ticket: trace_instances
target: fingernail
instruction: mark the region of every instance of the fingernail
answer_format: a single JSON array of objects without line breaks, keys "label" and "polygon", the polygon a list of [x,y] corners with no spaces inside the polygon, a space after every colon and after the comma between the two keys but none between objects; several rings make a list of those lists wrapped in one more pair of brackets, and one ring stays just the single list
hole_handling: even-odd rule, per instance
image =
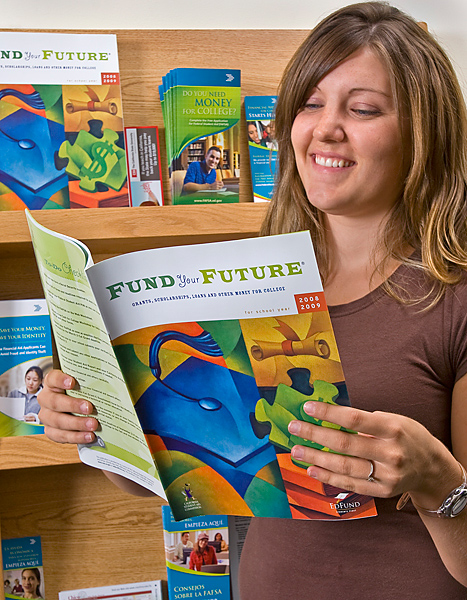
[{"label": "fingernail", "polygon": [[96,427],[96,420],[94,419],[87,419],[85,424],[87,429],[92,430],[94,430]]},{"label": "fingernail", "polygon": [[296,446],[292,448],[292,454],[294,458],[298,459],[302,459],[304,456],[304,452],[303,448],[299,446]]},{"label": "fingernail", "polygon": [[88,443],[93,441],[93,434],[89,433],[86,433],[84,436],[85,442]]},{"label": "fingernail", "polygon": [[303,407],[305,412],[309,415],[311,416],[315,414],[316,408],[316,402],[312,402],[306,402]]},{"label": "fingernail", "polygon": [[299,431],[299,423],[296,421],[291,421],[288,426],[288,431],[293,434],[297,434]]},{"label": "fingernail", "polygon": [[92,411],[89,410],[89,404],[86,402],[82,402],[80,406],[80,410],[82,414],[88,414]]},{"label": "fingernail", "polygon": [[308,475],[312,478],[317,478],[317,472],[313,467],[309,467],[307,470]]},{"label": "fingernail", "polygon": [[64,382],[65,389],[71,389],[73,382],[72,378],[69,377],[65,379]]}]

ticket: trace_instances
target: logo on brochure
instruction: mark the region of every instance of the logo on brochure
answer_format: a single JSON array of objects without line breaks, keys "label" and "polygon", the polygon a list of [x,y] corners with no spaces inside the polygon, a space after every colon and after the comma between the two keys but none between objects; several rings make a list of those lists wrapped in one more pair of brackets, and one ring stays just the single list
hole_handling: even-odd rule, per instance
[{"label": "logo on brochure", "polygon": [[183,488],[181,492],[184,497],[184,507],[185,511],[192,511],[196,510],[197,511],[201,509],[202,507],[200,503],[193,494],[190,483],[185,483]]},{"label": "logo on brochure", "polygon": [[196,500],[192,492],[191,487],[189,483],[185,483],[184,488],[182,491],[182,495],[186,496],[185,497],[185,502],[189,501],[193,501]]}]

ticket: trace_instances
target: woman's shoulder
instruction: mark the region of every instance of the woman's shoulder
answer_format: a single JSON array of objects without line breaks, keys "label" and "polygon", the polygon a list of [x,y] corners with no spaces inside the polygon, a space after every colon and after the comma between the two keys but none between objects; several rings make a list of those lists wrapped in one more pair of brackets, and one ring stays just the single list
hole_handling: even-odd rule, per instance
[{"label": "woman's shoulder", "polygon": [[463,271],[460,276],[459,281],[447,287],[447,296],[452,297],[453,301],[453,306],[458,305],[464,313],[466,312],[467,302],[467,271]]},{"label": "woman's shoulder", "polygon": [[422,260],[419,252],[414,252],[407,262],[402,263],[389,279],[392,285],[400,292],[403,299],[409,301],[418,299],[422,300],[422,304],[435,305],[441,302],[448,300],[453,297],[467,298],[467,270],[460,268],[450,274],[451,283],[443,283],[432,275]]}]

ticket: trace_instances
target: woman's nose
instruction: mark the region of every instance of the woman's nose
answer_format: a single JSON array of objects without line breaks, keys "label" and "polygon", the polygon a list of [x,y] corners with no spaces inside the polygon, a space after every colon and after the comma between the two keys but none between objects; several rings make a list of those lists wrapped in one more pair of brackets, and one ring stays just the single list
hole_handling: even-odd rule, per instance
[{"label": "woman's nose", "polygon": [[314,137],[318,140],[324,142],[332,141],[335,142],[340,142],[344,140],[345,134],[342,116],[339,111],[325,107],[320,113],[319,118],[314,129]]}]

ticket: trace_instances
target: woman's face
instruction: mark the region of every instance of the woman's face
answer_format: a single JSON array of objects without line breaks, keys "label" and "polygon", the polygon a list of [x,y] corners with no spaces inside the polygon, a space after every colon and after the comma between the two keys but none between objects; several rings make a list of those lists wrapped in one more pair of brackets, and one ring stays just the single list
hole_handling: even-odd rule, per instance
[{"label": "woman's face", "polygon": [[199,548],[202,550],[204,550],[208,543],[208,540],[205,538],[201,538],[198,542]]},{"label": "woman's face", "polygon": [[248,133],[250,140],[256,143],[260,143],[260,139],[258,134],[257,127],[253,124],[249,124],[248,127]]},{"label": "woman's face", "polygon": [[42,382],[38,374],[34,371],[31,371],[26,374],[25,378],[25,382],[26,388],[28,393],[33,393],[37,392]]},{"label": "woman's face", "polygon": [[34,572],[30,570],[25,570],[22,574],[22,586],[25,594],[35,596],[36,592],[39,582]]},{"label": "woman's face", "polygon": [[29,394],[34,394],[39,388],[42,382],[42,380],[36,372],[37,371],[29,371],[24,379],[26,383],[26,389]]},{"label": "woman's face", "polygon": [[329,215],[374,216],[381,219],[391,209],[400,197],[406,172],[403,157],[403,139],[401,133],[401,124],[396,111],[389,75],[385,66],[371,50],[364,48],[354,53],[326,75],[311,93],[304,107],[294,119],[291,137],[298,171],[309,200],[315,207]]}]

